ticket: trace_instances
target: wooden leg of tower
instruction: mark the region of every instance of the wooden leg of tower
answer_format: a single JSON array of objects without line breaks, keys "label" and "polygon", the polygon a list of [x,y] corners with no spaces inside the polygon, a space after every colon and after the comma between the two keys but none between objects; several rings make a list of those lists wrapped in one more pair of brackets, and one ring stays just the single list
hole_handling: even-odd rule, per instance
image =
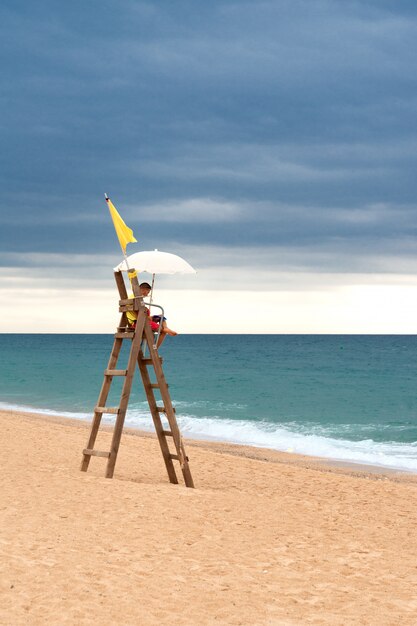
[{"label": "wooden leg of tower", "polygon": [[153,335],[149,326],[146,324],[144,330],[145,337],[150,349],[150,355],[164,406],[164,411],[167,417],[170,427],[170,431],[172,435],[183,475],[186,487],[194,488],[194,484],[188,462],[188,458],[185,452],[185,449],[179,429],[172,404],[170,395],[157,350],[153,344]]},{"label": "wooden leg of tower", "polygon": [[135,370],[142,339],[143,329],[146,319],[146,315],[145,311],[141,311],[138,317],[136,325],[135,335],[133,339],[127,367],[125,381],[123,386],[119,408],[113,433],[109,457],[106,468],[106,478],[113,478],[114,470],[122,434],[129,399]]},{"label": "wooden leg of tower", "polygon": [[143,361],[143,356],[140,352],[138,360],[138,364],[141,375],[144,388],[158,439],[163,457],[166,467],[169,479],[172,484],[178,484],[178,479],[176,475],[175,468],[171,456],[155,398],[152,390],[150,377],[146,365]]},{"label": "wooden leg of tower", "polygon": [[113,433],[109,458],[106,467],[105,478],[112,478],[114,474],[114,471],[122,433],[126,412],[126,408],[124,411],[120,410],[117,415],[116,421]]},{"label": "wooden leg of tower", "polygon": [[194,484],[190,469],[188,462],[188,458],[186,454],[185,449],[181,435],[179,435],[179,440],[176,440],[174,436],[174,442],[176,446],[177,451],[180,458],[181,469],[183,474],[185,485],[189,488],[194,488]]},{"label": "wooden leg of tower", "polygon": [[[88,449],[93,449],[101,422],[102,417],[102,413],[95,410],[88,441],[86,447]],[[117,337],[114,341],[112,351],[108,363],[107,369],[115,369],[121,349],[123,340]],[[103,382],[99,396],[97,406],[105,406],[111,385],[111,378],[105,376]],[[91,455],[84,454],[81,466],[81,471],[87,471],[91,457]],[[126,316],[123,312],[119,325],[119,326],[126,325]]]},{"label": "wooden leg of tower", "polygon": [[[99,428],[101,423],[102,413],[94,412],[93,422],[92,423],[89,438],[86,447],[88,449],[93,449]],[[91,457],[90,455],[84,454],[83,459],[81,463],[81,471],[87,471]]]}]

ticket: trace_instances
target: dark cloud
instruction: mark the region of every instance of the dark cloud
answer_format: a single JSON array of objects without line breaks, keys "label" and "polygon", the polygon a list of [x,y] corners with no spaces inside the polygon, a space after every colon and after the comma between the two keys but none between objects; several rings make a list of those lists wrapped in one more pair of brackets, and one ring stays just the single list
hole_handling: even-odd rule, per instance
[{"label": "dark cloud", "polygon": [[385,249],[400,250],[404,241],[414,241],[417,232],[416,127],[417,76],[415,65],[417,42],[417,9],[412,2],[295,0],[248,2],[121,2],[114,0],[85,3],[76,0],[71,3],[5,1],[1,7],[3,67],[0,104],[1,152],[1,250],[39,253],[104,254],[116,244],[102,194],[108,192],[145,247],[204,246],[291,248],[308,263],[309,254],[324,249],[323,263],[349,271],[349,263],[337,253],[341,246],[357,251],[366,271],[382,266],[372,260]]}]

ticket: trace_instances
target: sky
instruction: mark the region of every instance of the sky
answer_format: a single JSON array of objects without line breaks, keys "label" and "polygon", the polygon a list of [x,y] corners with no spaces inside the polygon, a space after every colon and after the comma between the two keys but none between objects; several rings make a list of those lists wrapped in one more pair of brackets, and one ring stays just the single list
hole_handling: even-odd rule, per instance
[{"label": "sky", "polygon": [[160,0],[154,3],[129,0],[53,1],[3,0],[0,9],[1,36],[0,150],[0,332],[113,332],[118,321],[117,300],[112,268],[121,261],[121,253],[103,196],[108,194],[139,242],[128,246],[128,253],[155,248],[181,255],[198,270],[195,276],[157,277],[155,298],[165,306],[170,325],[183,333],[417,333],[417,69],[417,6],[415,2],[378,0],[278,0],[251,2],[227,0]]}]

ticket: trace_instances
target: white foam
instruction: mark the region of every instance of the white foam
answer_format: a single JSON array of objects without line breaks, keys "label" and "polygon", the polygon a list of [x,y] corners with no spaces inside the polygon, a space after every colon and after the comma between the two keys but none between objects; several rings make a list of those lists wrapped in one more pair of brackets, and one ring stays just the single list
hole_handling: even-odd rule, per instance
[{"label": "white foam", "polygon": [[[252,422],[244,420],[232,420],[219,417],[202,418],[189,415],[176,415],[182,434],[190,438],[221,441],[267,448],[313,456],[413,472],[417,472],[417,443],[408,443],[376,442],[371,439],[364,439],[360,441],[353,441],[314,434],[296,432],[286,427],[266,422]],[[126,426],[153,431],[153,424],[146,403],[137,404],[127,412]],[[6,410],[26,411],[82,419],[91,419],[92,413],[79,413],[12,405],[0,402],[0,408]],[[105,422],[111,422],[115,420],[109,417]]]},{"label": "white foam", "polygon": [[389,468],[417,472],[417,444],[412,444],[375,442],[371,439],[356,441],[324,437],[319,435],[311,435],[295,432],[281,426],[263,422],[238,421],[208,418],[199,418],[188,416],[178,416],[181,432],[195,438],[208,438],[240,444],[275,449],[281,451],[290,451],[294,453],[364,464],[374,465]]},{"label": "white foam", "polygon": [[84,420],[87,419],[91,419],[92,413],[71,412],[44,408],[33,407],[29,405],[20,405],[8,403],[0,402],[0,410],[7,411],[25,412],[37,414],[41,414],[53,416],[58,417],[65,417]]},{"label": "white foam", "polygon": [[[413,472],[417,472],[417,444],[389,443],[376,442],[371,439],[366,439],[359,441],[353,441],[318,435],[296,432],[285,427],[267,422],[252,422],[244,420],[233,420],[221,418],[202,418],[184,414],[176,416],[183,435],[192,438],[219,441],[275,449],[281,451],[290,451],[294,453],[350,462],[377,466]],[[149,415],[146,411],[144,402],[143,409],[136,408],[128,412],[126,421],[127,425],[145,430],[153,430],[153,426]]]}]

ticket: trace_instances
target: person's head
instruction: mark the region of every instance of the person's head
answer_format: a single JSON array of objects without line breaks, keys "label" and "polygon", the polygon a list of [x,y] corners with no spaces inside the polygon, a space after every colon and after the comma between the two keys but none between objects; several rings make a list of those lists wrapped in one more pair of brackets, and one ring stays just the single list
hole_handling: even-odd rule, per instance
[{"label": "person's head", "polygon": [[140,291],[142,296],[148,296],[151,290],[151,286],[149,283],[145,282],[144,282],[140,284]]}]

